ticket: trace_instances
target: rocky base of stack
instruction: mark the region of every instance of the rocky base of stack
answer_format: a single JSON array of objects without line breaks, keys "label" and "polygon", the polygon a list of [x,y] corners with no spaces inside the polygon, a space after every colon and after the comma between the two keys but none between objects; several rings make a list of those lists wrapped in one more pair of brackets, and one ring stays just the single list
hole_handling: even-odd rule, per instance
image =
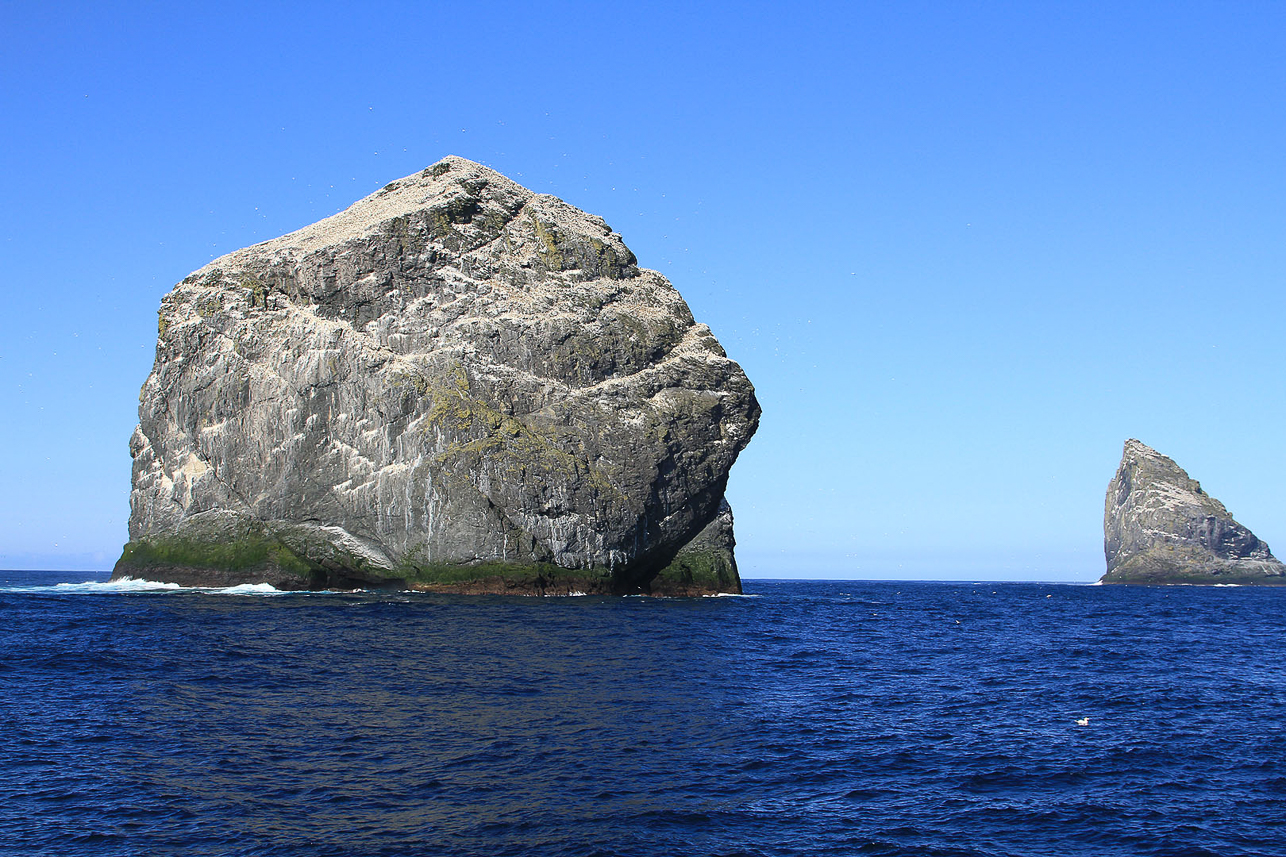
[{"label": "rocky base of stack", "polygon": [[1185,550],[1180,546],[1166,545],[1155,547],[1118,565],[1101,579],[1104,584],[1163,585],[1179,584],[1200,585],[1253,585],[1286,586],[1286,576],[1281,563],[1275,560],[1221,560],[1211,557],[1207,551]]},{"label": "rocky base of stack", "polygon": [[131,540],[114,569],[111,580],[131,578],[175,583],[184,586],[219,588],[248,584],[267,584],[281,591],[384,589],[466,595],[517,595],[532,596],[641,594],[682,597],[742,593],[735,560],[732,511],[724,500],[716,518],[651,579],[629,578],[610,569],[566,569],[551,563],[484,562],[400,567],[364,553],[356,544],[347,550],[330,528],[313,528],[282,522],[266,523],[228,512],[206,513],[189,518],[172,537]]}]

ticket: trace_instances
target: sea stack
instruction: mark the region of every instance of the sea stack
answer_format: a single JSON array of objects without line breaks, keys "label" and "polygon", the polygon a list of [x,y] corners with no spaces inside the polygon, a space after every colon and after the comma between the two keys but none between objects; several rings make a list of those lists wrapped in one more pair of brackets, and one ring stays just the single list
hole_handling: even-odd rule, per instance
[{"label": "sea stack", "polygon": [[450,156],[305,229],[222,256],[184,279],[161,300],[155,364],[141,391],[138,426],[130,442],[133,465],[129,540],[113,575],[213,586],[264,582],[283,589],[390,586],[463,593],[629,593],[694,594],[741,591],[733,552],[732,513],[724,497],[729,470],[757,428],[760,411],[751,383],[663,275],[644,268],[606,222],[465,159]]},{"label": "sea stack", "polygon": [[1107,569],[1101,583],[1155,584],[1286,584],[1286,566],[1272,556],[1268,546],[1233,518],[1221,502],[1210,496],[1172,460],[1137,440],[1126,440],[1121,463],[1107,490],[1104,526]]}]

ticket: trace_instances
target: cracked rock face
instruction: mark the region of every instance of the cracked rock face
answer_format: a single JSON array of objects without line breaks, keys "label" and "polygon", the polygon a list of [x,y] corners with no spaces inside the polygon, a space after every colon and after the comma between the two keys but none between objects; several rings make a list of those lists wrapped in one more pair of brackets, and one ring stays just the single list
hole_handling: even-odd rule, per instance
[{"label": "cracked rock face", "polygon": [[1134,439],[1126,441],[1121,465],[1108,487],[1104,520],[1107,569],[1103,583],[1241,583],[1286,584],[1286,566],[1273,557],[1267,545],[1234,519],[1221,502],[1207,494],[1176,462]]},{"label": "cracked rock face", "polygon": [[115,572],[188,583],[268,582],[284,587],[398,582],[453,591],[645,591],[691,542],[704,557],[726,551],[731,582],[697,576],[696,589],[739,591],[724,491],[730,468],[755,431],[760,413],[751,383],[664,277],[644,268],[606,222],[464,159],[450,157],[298,232],[223,256],[184,279],[161,301],[155,367],[142,388],[133,455],[130,540]]}]

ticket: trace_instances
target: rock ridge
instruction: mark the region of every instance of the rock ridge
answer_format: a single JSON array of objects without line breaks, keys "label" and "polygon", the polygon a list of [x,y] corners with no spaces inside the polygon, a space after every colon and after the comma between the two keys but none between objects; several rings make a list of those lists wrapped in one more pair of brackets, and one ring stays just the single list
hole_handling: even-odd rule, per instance
[{"label": "rock ridge", "polygon": [[[129,444],[133,462],[129,541],[113,574],[216,585],[264,581],[283,588],[360,585],[401,585],[447,591],[651,591],[685,579],[689,590],[739,591],[725,490],[729,470],[757,427],[760,410],[751,383],[664,277],[643,267],[606,222],[551,196],[535,193],[481,165],[452,155],[304,229],[224,255],[185,278],[160,302],[156,362],[140,393],[139,424]],[[677,556],[706,556],[699,571],[665,573]]]},{"label": "rock ridge", "polygon": [[1272,556],[1269,546],[1233,518],[1221,502],[1205,493],[1198,482],[1172,460],[1134,438],[1125,442],[1121,463],[1106,492],[1104,527],[1107,568],[1102,583],[1226,583],[1286,585],[1286,566]]}]

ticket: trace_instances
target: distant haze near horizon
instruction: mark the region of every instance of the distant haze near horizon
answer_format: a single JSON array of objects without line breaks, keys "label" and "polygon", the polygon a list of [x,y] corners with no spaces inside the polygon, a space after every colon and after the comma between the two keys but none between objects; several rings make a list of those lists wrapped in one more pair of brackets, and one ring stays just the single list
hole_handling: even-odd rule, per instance
[{"label": "distant haze near horizon", "polygon": [[129,449],[139,390],[153,362],[158,300],[176,281],[219,255],[305,226],[450,153],[469,158],[608,220],[641,261],[669,278],[755,383],[764,412],[760,430],[733,470],[729,490],[744,577],[1092,581],[1102,574],[1103,495],[1129,436],[1171,457],[1257,535],[1286,554],[1286,463],[1281,348],[1286,262],[1286,53],[1286,7],[1274,4],[817,4],[802,11],[758,3],[733,8],[392,4],[347,15],[340,7],[232,4],[202,9],[0,6],[0,110],[8,120],[0,146],[0,270],[7,307],[0,317],[0,568],[109,569],[128,535]]}]

